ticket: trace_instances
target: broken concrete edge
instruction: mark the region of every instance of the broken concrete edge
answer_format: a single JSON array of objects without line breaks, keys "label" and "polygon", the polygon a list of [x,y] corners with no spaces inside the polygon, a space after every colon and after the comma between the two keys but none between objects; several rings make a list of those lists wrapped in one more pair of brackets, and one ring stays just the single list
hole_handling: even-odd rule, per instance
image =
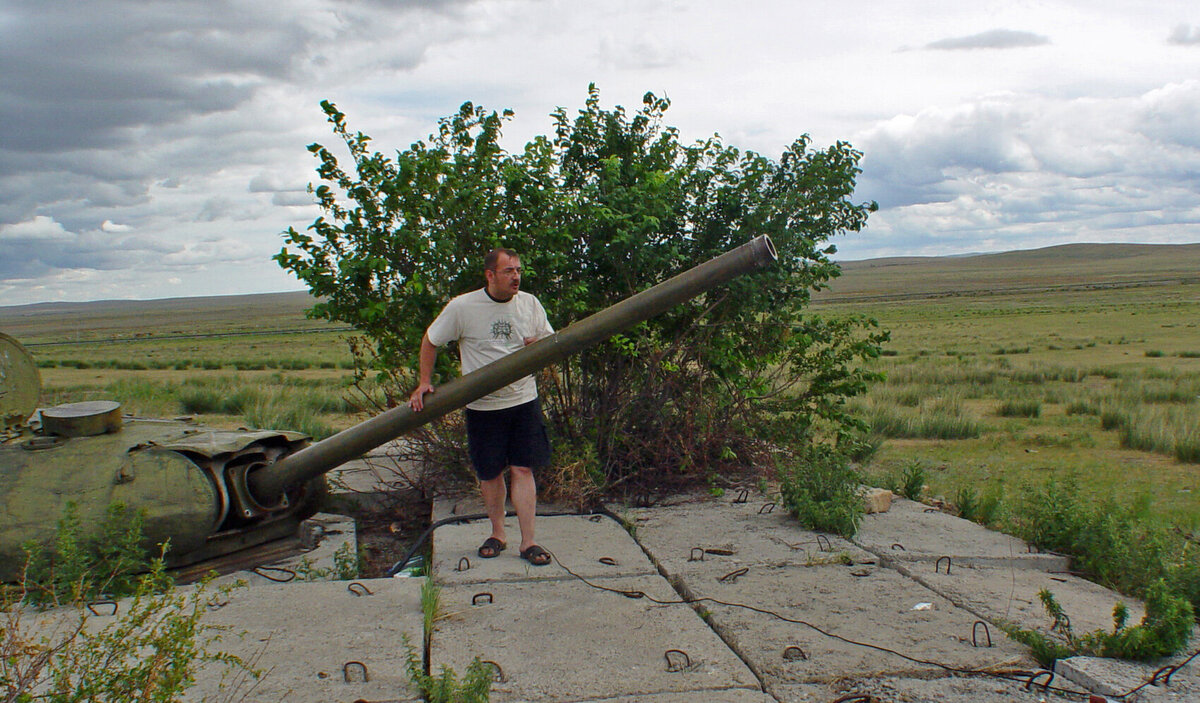
[{"label": "broken concrete edge", "polygon": [[[1194,694],[1200,698],[1200,670],[1187,671],[1184,667],[1189,664],[1200,669],[1200,664],[1193,656],[1171,664],[1172,658],[1166,658],[1152,662],[1142,662],[1085,656],[1076,656],[1055,661],[1054,673],[1077,685],[1097,694],[1123,699],[1136,689],[1153,691],[1174,690],[1176,696],[1183,694]],[[1172,679],[1177,674],[1180,678]]]}]

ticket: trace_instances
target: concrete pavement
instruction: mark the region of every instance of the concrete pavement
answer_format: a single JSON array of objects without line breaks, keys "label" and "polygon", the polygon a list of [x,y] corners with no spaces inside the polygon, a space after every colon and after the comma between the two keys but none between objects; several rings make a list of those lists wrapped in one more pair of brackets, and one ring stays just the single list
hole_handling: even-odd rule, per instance
[{"label": "concrete pavement", "polygon": [[[1052,626],[1035,595],[1043,587],[1054,592],[1079,632],[1109,626],[1113,604],[1124,600],[1139,619],[1142,605],[1066,573],[1063,558],[1034,552],[1018,540],[898,498],[888,513],[867,516],[853,541],[807,532],[765,496],[747,493],[716,498],[695,495],[646,509],[613,504],[610,515],[541,517],[537,540],[557,557],[550,566],[532,567],[517,556],[517,520],[508,518],[509,548],[494,559],[480,559],[475,550],[490,531],[486,520],[441,526],[432,534],[432,579],[442,586],[442,609],[430,632],[424,633],[419,578],[361,581],[355,594],[345,582],[268,584],[235,590],[228,603],[206,614],[204,622],[230,628],[220,650],[255,659],[269,673],[245,699],[257,701],[419,701],[405,671],[404,635],[420,650],[427,634],[429,668],[435,676],[445,667],[462,674],[475,657],[495,664],[492,701],[829,703],[840,700],[1013,703],[1055,699],[1041,687],[1049,672],[1030,685],[1019,674],[1038,670],[1025,647],[1008,639],[997,625],[1003,621],[1045,630]],[[1079,658],[1061,663],[1052,685],[1082,694],[1087,690],[1111,697],[1152,676],[1155,668]],[[1173,673],[1169,684],[1146,687],[1136,701],[1200,701],[1200,661]],[[435,506],[435,515],[477,512],[469,500]],[[202,673],[193,699],[218,693],[215,677]],[[1015,681],[982,672],[1008,672]]]}]

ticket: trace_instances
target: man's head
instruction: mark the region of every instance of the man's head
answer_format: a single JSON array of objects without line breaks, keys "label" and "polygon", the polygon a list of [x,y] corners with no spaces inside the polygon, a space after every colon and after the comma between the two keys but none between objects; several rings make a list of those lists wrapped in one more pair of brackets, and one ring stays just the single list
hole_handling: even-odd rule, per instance
[{"label": "man's head", "polygon": [[503,301],[511,299],[519,290],[522,270],[519,256],[515,251],[504,248],[498,248],[488,253],[484,261],[488,293],[492,298]]}]

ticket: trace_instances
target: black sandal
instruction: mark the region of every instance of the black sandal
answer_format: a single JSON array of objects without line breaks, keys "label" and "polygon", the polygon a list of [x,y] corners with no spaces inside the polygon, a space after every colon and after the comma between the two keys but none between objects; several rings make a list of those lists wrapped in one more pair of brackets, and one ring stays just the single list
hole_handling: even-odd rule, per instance
[{"label": "black sandal", "polygon": [[493,537],[488,537],[477,550],[478,555],[482,558],[493,558],[497,556],[506,549],[506,544],[498,539]]},{"label": "black sandal", "polygon": [[551,556],[549,552],[540,546],[535,544],[520,552],[520,557],[535,566],[543,566],[549,564],[551,560]]}]

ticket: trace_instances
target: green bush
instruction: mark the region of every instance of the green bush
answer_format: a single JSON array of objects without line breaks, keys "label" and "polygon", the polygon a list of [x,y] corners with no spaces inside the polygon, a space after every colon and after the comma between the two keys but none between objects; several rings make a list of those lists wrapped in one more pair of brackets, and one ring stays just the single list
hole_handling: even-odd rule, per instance
[{"label": "green bush", "polygon": [[[727,145],[718,135],[688,144],[665,120],[670,101],[648,93],[635,109],[602,106],[598,89],[590,85],[580,110],[555,109],[549,130],[513,152],[506,151],[501,134],[512,113],[489,111],[470,102],[437,123],[436,132],[402,150],[377,150],[369,137],[348,127],[347,116],[326,100],[321,106],[334,132],[338,148],[308,147],[318,162],[313,194],[322,214],[307,229],[289,229],[275,261],[305,283],[318,300],[309,316],[353,325],[361,335],[357,367],[381,382],[388,400],[402,400],[411,391],[422,334],[451,297],[481,284],[483,255],[500,245],[520,251],[527,287],[542,299],[557,330],[761,235],[771,236],[778,262],[691,300],[561,362],[542,396],[550,431],[573,446],[592,445],[587,453],[607,482],[640,485],[703,481],[708,474],[741,471],[769,462],[772,450],[797,451],[819,432],[833,436],[855,427],[844,400],[862,394],[879,375],[867,367],[889,336],[864,316],[824,317],[808,309],[811,296],[839,273],[828,239],[862,230],[875,204],[852,201],[861,154],[844,142],[815,150],[806,136],[787,144],[778,160]],[[456,440],[446,430],[408,439],[425,465]],[[439,354],[435,371],[441,384],[458,373],[452,354]]]},{"label": "green bush", "polygon": [[1132,505],[1121,504],[1111,499],[1099,502],[1083,498],[1076,482],[1071,480],[1064,482],[1050,481],[1041,486],[1025,488],[1009,517],[1009,527],[1016,535],[1041,548],[1072,556],[1075,568],[1101,583],[1127,594],[1145,598],[1152,584],[1163,580],[1171,593],[1189,601],[1194,609],[1200,609],[1200,585],[1188,582],[1200,572],[1200,552],[1174,531],[1149,519],[1148,498]]},{"label": "green bush", "polygon": [[804,528],[851,537],[855,534],[861,521],[864,509],[859,492],[861,481],[859,474],[851,468],[845,456],[824,446],[817,445],[804,451],[779,470],[782,500],[785,506]]}]

